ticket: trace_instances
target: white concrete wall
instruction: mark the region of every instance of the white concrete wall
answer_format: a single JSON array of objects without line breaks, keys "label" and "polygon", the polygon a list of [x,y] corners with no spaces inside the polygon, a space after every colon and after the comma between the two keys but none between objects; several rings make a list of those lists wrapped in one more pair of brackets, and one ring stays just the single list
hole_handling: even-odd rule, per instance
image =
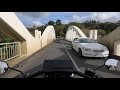
[{"label": "white concrete wall", "polygon": [[33,37],[22,23],[18,18],[13,12],[0,12],[0,31],[6,34],[15,39],[16,39],[16,40],[21,42],[21,51],[22,53],[20,54],[28,56],[29,55],[30,55],[44,47],[49,44],[55,39],[56,39],[55,31],[53,26],[50,25],[49,27],[48,25],[41,36],[41,31],[35,30],[35,37]]},{"label": "white concrete wall", "polygon": [[34,38],[29,32],[26,28],[18,18],[13,12],[0,12],[0,16],[6,23],[12,27],[15,32],[19,33],[19,36],[20,34],[23,38],[27,39],[28,38],[34,39]]},{"label": "white concrete wall", "polygon": [[90,30],[89,35],[90,38],[93,39],[97,40],[97,36],[98,30]]},{"label": "white concrete wall", "polygon": [[107,46],[111,52],[115,55],[119,55],[120,57],[120,27],[117,28],[111,32],[111,33],[104,37],[98,40],[99,42]]},{"label": "white concrete wall", "polygon": [[82,31],[82,30],[75,26],[69,26],[67,30],[65,39],[69,41],[73,41],[75,39],[73,38],[86,37],[86,36]]},{"label": "white concrete wall", "polygon": [[52,25],[48,25],[50,26],[47,26],[42,35],[42,48],[51,43],[52,42],[54,42],[52,41],[56,39],[56,37],[54,27]]},{"label": "white concrete wall", "polygon": [[114,47],[114,54],[120,56],[120,39],[116,41],[115,40]]}]

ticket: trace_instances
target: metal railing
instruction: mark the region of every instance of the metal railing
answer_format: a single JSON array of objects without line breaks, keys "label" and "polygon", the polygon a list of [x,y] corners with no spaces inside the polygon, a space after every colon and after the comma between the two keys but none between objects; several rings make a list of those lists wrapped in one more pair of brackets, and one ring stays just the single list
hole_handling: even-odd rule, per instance
[{"label": "metal railing", "polygon": [[21,55],[21,47],[20,42],[13,42],[11,43],[0,43],[0,60],[8,61],[8,60],[12,59]]}]

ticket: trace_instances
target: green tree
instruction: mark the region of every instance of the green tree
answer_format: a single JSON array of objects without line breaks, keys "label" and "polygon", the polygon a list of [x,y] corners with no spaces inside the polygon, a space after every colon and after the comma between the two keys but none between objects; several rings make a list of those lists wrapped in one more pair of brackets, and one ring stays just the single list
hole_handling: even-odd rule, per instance
[{"label": "green tree", "polygon": [[7,43],[14,42],[14,39],[13,39],[5,34],[1,32],[0,33],[0,43]]},{"label": "green tree", "polygon": [[98,32],[98,34],[100,38],[105,36],[106,35],[106,31],[102,29],[99,29]]},{"label": "green tree", "polygon": [[42,31],[40,32],[43,33],[47,25],[43,25],[39,27],[37,27],[38,31]]},{"label": "green tree", "polygon": [[36,29],[38,27],[35,25],[33,25],[33,29]]},{"label": "green tree", "polygon": [[76,26],[81,29],[85,29],[85,27],[82,23],[72,22],[71,22],[67,25],[69,26],[73,25]]},{"label": "green tree", "polygon": [[56,23],[55,21],[56,25],[62,25],[61,20],[58,19],[57,21],[56,19]]},{"label": "green tree", "polygon": [[[120,27],[120,19],[119,21],[115,23],[109,22],[102,22],[94,20],[89,20],[91,21],[86,20],[86,21],[81,23],[75,22],[71,22],[67,24],[63,24],[62,25],[61,20],[57,19],[59,20],[56,20],[56,22],[52,21],[50,21],[46,24],[41,26],[42,27],[37,27],[37,29],[41,31],[43,34],[43,32],[48,25],[53,25],[55,29],[55,31],[57,36],[63,36],[64,37],[69,26],[73,25],[78,27],[79,28],[88,36],[89,36],[89,30],[91,29],[95,29],[99,30],[98,33],[100,37],[102,37],[108,34],[118,27],[119,25]],[[35,26],[31,27],[33,28],[29,28],[29,30],[34,36],[34,30]]]},{"label": "green tree", "polygon": [[55,24],[54,21],[50,21],[49,20],[48,25],[54,25]]},{"label": "green tree", "polygon": [[34,36],[35,36],[35,26],[27,28],[28,31]]},{"label": "green tree", "polygon": [[117,26],[120,26],[120,19],[117,23],[116,21]]}]

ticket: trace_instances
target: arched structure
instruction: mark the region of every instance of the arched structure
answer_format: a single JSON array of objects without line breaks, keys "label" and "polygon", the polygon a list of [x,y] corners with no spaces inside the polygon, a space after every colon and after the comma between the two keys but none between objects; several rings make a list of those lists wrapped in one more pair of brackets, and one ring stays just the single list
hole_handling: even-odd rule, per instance
[{"label": "arched structure", "polygon": [[43,47],[47,45],[52,42],[55,38],[56,37],[54,27],[50,25],[49,27],[48,25],[41,36],[41,31],[35,30],[35,37],[33,37],[22,23],[18,18],[13,12],[0,12],[0,31],[4,33],[14,39],[15,41],[20,42],[20,50],[21,54],[19,55],[26,55],[26,56],[30,55],[39,50]]},{"label": "arched structure", "polygon": [[75,26],[69,26],[67,30],[65,39],[69,41],[73,41],[74,38],[82,37],[86,37],[86,36],[82,31],[82,30]]},{"label": "arched structure", "polygon": [[42,47],[43,47],[49,44],[55,40],[56,38],[54,27],[52,25],[48,25],[50,26],[47,26],[42,35]]}]

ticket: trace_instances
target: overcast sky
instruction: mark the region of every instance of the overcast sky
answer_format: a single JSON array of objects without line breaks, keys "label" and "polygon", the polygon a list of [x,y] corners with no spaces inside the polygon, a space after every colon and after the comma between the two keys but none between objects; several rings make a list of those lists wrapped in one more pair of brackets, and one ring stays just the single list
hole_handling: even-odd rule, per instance
[{"label": "overcast sky", "polygon": [[120,20],[120,12],[15,12],[15,13],[22,22],[26,27],[30,27],[34,25],[38,25],[40,26],[45,24],[49,21],[51,20],[53,21],[57,21],[55,20],[60,19],[64,25],[65,24],[66,24],[72,21],[77,22],[83,22],[87,20],[94,20],[104,22],[118,22],[116,21]]}]

